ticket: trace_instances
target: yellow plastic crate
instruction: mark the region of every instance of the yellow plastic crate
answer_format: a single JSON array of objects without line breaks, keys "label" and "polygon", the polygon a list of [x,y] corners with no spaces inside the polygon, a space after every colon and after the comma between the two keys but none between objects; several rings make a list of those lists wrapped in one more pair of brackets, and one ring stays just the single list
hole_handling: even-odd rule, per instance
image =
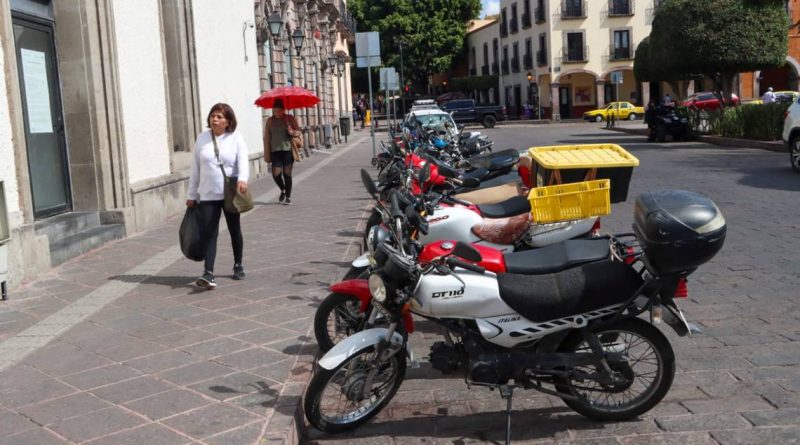
[{"label": "yellow plastic crate", "polygon": [[579,219],[610,214],[611,210],[610,197],[610,179],[597,180],[535,188],[530,191],[528,198],[530,202],[533,221],[537,223],[548,223]]},{"label": "yellow plastic crate", "polygon": [[620,146],[616,144],[585,144],[581,145],[543,146],[529,148],[529,154],[536,163],[548,169],[555,170],[567,169],[588,168],[634,167],[639,165],[639,160]]}]

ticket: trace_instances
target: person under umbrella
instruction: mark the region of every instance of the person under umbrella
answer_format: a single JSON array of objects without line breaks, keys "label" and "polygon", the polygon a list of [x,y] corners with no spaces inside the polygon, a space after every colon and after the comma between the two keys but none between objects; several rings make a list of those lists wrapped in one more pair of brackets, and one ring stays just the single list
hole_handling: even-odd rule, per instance
[{"label": "person under umbrella", "polygon": [[292,137],[301,133],[295,117],[285,113],[283,99],[275,99],[272,106],[273,116],[267,119],[264,134],[265,161],[271,165],[271,172],[274,180],[281,191],[279,202],[285,205],[291,205],[293,159],[292,150]]}]

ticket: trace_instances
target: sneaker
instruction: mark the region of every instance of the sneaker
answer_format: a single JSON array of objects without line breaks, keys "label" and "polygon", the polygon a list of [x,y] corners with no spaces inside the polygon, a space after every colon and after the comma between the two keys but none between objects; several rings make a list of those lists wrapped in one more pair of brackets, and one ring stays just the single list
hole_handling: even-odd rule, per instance
[{"label": "sneaker", "polygon": [[206,271],[201,277],[196,280],[196,285],[203,288],[207,290],[212,290],[216,288],[216,285],[214,275],[210,272]]},{"label": "sneaker", "polygon": [[284,205],[291,205],[291,201],[290,197],[287,196],[283,202]]},{"label": "sneaker", "polygon": [[235,264],[233,268],[233,274],[232,278],[235,280],[242,280],[246,277],[245,271],[242,265],[240,264]]},{"label": "sneaker", "polygon": [[279,203],[284,203],[286,196],[284,192],[282,191],[279,197]]}]

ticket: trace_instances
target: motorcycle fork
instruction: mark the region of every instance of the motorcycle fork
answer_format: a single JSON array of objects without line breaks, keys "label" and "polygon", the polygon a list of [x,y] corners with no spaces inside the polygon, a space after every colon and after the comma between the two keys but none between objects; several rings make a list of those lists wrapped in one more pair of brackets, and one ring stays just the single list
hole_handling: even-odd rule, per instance
[{"label": "motorcycle fork", "polygon": [[600,367],[601,375],[600,384],[612,384],[614,380],[614,374],[606,358],[606,354],[599,340],[598,336],[591,332],[587,325],[579,329],[584,339],[591,348],[594,355],[598,357],[597,361]]},{"label": "motorcycle fork", "polygon": [[[397,327],[397,321],[393,321],[389,326],[386,337],[378,343],[376,349],[375,360],[365,379],[364,385],[362,389],[361,400],[366,399],[371,391],[372,385],[377,372],[381,367],[381,363],[386,359],[397,353],[398,349],[392,347],[391,339]],[[373,309],[373,315],[378,310]]]}]

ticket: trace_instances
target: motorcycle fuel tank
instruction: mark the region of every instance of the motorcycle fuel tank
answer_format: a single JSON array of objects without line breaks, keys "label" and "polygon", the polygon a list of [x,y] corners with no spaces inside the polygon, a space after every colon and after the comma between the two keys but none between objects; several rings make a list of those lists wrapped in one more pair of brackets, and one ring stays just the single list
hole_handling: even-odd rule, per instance
[{"label": "motorcycle fuel tank", "polygon": [[414,311],[422,315],[427,315],[445,318],[486,318],[515,313],[500,297],[496,275],[490,272],[479,274],[458,269],[458,276],[466,285],[452,275],[440,275],[432,273],[422,277],[415,293],[415,303]]}]

